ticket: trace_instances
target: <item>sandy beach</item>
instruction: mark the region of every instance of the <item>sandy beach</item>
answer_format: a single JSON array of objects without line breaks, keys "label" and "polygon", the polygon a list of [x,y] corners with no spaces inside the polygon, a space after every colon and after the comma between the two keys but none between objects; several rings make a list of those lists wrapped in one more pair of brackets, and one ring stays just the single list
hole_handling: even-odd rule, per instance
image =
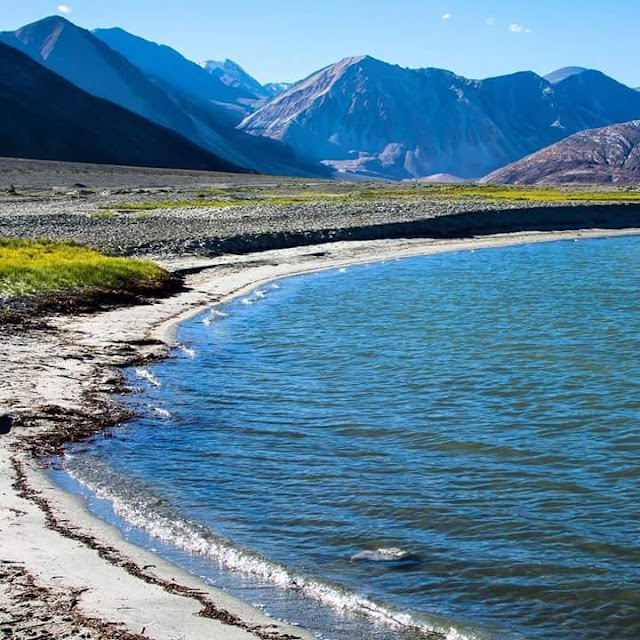
[{"label": "sandy beach", "polygon": [[185,292],[152,303],[74,317],[56,316],[47,321],[49,326],[4,334],[0,347],[3,369],[0,385],[0,405],[13,419],[11,432],[0,437],[0,630],[3,637],[22,638],[217,638],[224,640],[251,638],[279,639],[310,638],[312,634],[271,619],[263,613],[167,563],[150,552],[126,543],[117,531],[89,514],[80,500],[65,493],[52,484],[42,466],[43,458],[60,450],[64,442],[95,433],[127,418],[111,397],[122,387],[119,367],[166,357],[175,346],[175,326],[190,316],[275,278],[354,264],[442,252],[520,244],[640,233],[640,229],[594,230],[516,233],[457,240],[406,239],[344,242],[213,258],[176,257],[166,260],[166,266],[191,270]]}]

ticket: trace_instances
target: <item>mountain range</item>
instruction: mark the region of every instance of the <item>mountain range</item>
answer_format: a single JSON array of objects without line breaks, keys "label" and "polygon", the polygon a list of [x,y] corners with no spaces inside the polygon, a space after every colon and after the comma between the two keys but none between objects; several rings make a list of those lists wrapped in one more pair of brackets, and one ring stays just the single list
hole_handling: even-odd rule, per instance
[{"label": "mountain range", "polygon": [[640,94],[597,71],[582,69],[564,70],[545,79],[530,71],[483,80],[470,80],[441,69],[405,69],[366,56],[346,59],[323,69],[279,95],[245,119],[241,125],[243,130],[283,141],[341,172],[393,179],[409,179],[444,173],[475,179],[581,130],[640,118]]},{"label": "mountain range", "polygon": [[[173,136],[171,145],[182,150],[174,156],[148,156],[144,162],[165,166],[173,162],[186,162],[187,149],[202,154],[201,161],[258,172],[286,175],[364,177],[398,180],[475,180],[582,131],[640,119],[640,93],[595,70],[568,66],[544,77],[528,71],[482,80],[471,80],[439,68],[407,69],[366,56],[344,59],[297,82],[263,85],[232,60],[192,62],[172,48],[143,39],[118,28],[87,31],[58,16],[47,18],[12,32],[0,33],[0,41],[31,58],[38,66],[28,65],[13,78],[24,104],[39,103],[40,118],[50,109],[52,122],[61,116],[69,83],[89,97],[121,108],[116,123],[124,122],[123,112],[145,120],[144,131]],[[45,78],[42,70],[65,80],[67,89],[51,93],[37,93]],[[0,123],[0,141],[10,136],[8,120]],[[79,112],[77,122],[90,132],[91,119]],[[0,146],[0,155],[8,155],[12,146]],[[66,143],[68,157],[77,141]],[[5,73],[6,90],[10,92],[11,78]],[[72,104],[81,104],[77,91]],[[138,148],[133,156],[143,161]],[[101,138],[105,131],[93,133]]]},{"label": "mountain range", "polygon": [[[230,164],[258,172],[289,175],[326,175],[327,171],[300,158],[284,144],[267,138],[251,136],[235,128],[239,116],[233,114],[241,95],[209,74],[198,65],[187,60],[173,50],[117,30],[94,34],[73,24],[62,17],[50,17],[12,32],[0,33],[0,41],[18,49],[89,94],[111,101],[159,125],[169,128]],[[107,44],[99,35],[109,40]]]},{"label": "mountain range", "polygon": [[270,83],[262,85],[242,68],[239,64],[226,58],[224,61],[206,61],[200,64],[207,72],[211,74],[230,87],[251,93],[252,99],[251,105],[256,108],[270,98],[272,98],[288,89],[293,83]]}]

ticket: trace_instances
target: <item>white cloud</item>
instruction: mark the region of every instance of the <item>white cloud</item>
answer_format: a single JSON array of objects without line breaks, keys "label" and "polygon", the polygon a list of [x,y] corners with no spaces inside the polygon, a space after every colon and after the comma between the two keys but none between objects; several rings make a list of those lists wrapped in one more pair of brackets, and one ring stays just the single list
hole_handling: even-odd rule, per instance
[{"label": "white cloud", "polygon": [[452,17],[453,16],[449,13],[446,13],[441,16],[441,18],[442,20],[447,21],[451,19]]},{"label": "white cloud", "polygon": [[69,5],[62,4],[57,7],[58,12],[63,14],[67,14],[71,13],[72,9]]},{"label": "white cloud", "polygon": [[531,33],[532,29],[523,25],[519,23],[513,23],[508,26],[510,32],[515,33]]},{"label": "white cloud", "polygon": [[486,24],[489,26],[495,26],[496,22],[496,18],[494,17],[489,17],[488,19],[487,17]]}]

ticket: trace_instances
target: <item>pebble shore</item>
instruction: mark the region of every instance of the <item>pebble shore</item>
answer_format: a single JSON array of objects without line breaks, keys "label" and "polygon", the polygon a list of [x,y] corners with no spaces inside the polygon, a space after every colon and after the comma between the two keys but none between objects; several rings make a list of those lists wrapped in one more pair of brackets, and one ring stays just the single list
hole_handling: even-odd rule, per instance
[{"label": "pebble shore", "polygon": [[423,193],[415,197],[393,197],[399,186],[374,184],[379,196],[368,200],[311,201],[288,205],[250,204],[223,208],[210,207],[202,200],[198,206],[168,206],[147,210],[127,210],[126,206],[144,206],[159,202],[197,202],[206,189],[273,191],[304,189],[338,194],[368,185],[282,178],[81,165],[24,161],[19,171],[8,160],[0,160],[0,237],[40,237],[81,242],[113,253],[162,259],[187,255],[204,257],[307,245],[336,241],[427,237],[444,238],[524,231],[590,228],[624,228],[638,225],[640,208],[638,204],[544,203],[510,200],[499,201],[476,197],[452,198],[431,197]]}]

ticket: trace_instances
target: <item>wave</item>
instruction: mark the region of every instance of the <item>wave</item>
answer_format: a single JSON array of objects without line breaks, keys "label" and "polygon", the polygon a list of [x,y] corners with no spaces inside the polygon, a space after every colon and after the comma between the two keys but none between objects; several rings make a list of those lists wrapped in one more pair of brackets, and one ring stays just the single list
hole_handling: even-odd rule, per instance
[{"label": "wave", "polygon": [[[156,508],[164,502],[146,492],[132,490],[130,483],[124,485],[110,477],[115,474],[97,461],[93,460],[86,478],[83,470],[71,469],[67,463],[65,471],[76,481],[83,485],[99,498],[109,502],[115,514],[134,527],[144,530],[152,537],[185,552],[212,559],[228,570],[258,579],[279,588],[295,592],[343,614],[354,614],[395,629],[421,633],[431,640],[483,640],[483,637],[434,620],[418,621],[408,613],[398,611],[335,585],[329,584],[297,573],[285,566],[271,561],[253,552],[241,548],[231,542],[220,537],[204,526],[173,513],[162,513]],[[396,560],[408,557],[410,553],[399,549],[391,548],[361,553],[361,559],[376,559],[365,557],[367,553],[376,555],[381,559]],[[113,486],[126,486],[136,494],[121,495],[113,491]],[[76,460],[75,456],[68,456],[69,463]]]},{"label": "wave", "polygon": [[373,550],[364,550],[355,554],[351,557],[351,561],[391,562],[412,560],[411,561],[417,560],[417,556],[412,552],[394,547],[389,548],[380,548]]},{"label": "wave", "polygon": [[157,377],[149,370],[145,368],[141,367],[136,367],[134,370],[137,377],[141,379],[146,381],[153,386],[158,387],[162,387],[161,383]]},{"label": "wave", "polygon": [[177,344],[176,347],[186,355],[190,358],[194,359],[197,354],[197,352],[193,349],[183,344]]},{"label": "wave", "polygon": [[151,408],[153,413],[158,416],[167,419],[171,418],[172,416],[171,412],[165,409],[158,407],[152,406]]},{"label": "wave", "polygon": [[221,319],[229,316],[229,314],[224,312],[217,309],[211,309],[208,314],[204,316],[201,320],[202,324],[208,325],[217,319]]}]

